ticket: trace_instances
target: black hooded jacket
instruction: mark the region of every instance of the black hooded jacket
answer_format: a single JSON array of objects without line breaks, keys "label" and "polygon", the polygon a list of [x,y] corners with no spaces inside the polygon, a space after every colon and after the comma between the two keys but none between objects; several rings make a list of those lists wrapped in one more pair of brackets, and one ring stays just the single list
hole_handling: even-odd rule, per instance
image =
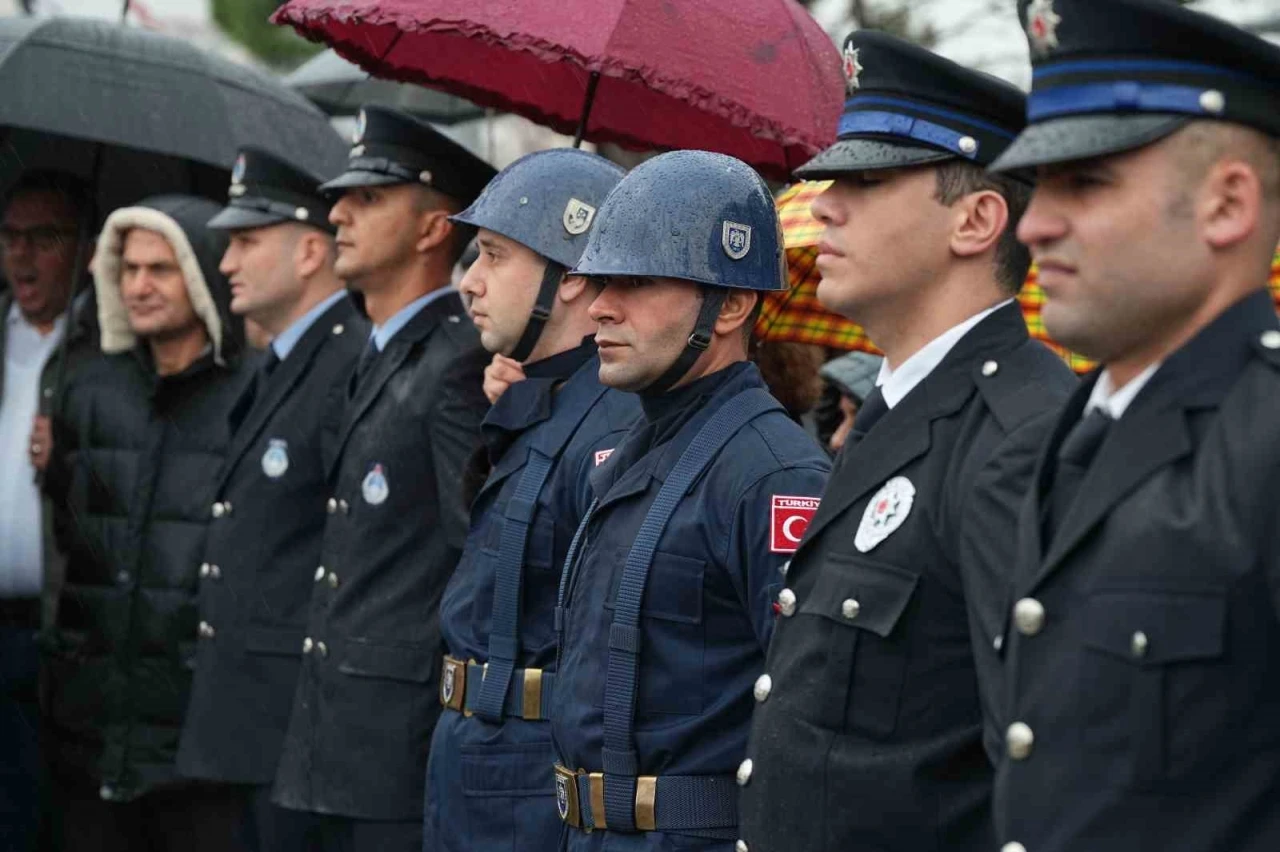
[{"label": "black hooded jacket", "polygon": [[[104,800],[127,801],[171,780],[199,630],[196,603],[197,577],[214,488],[228,441],[227,414],[247,379],[237,357],[240,338],[229,318],[229,285],[217,270],[226,239],[204,225],[221,208],[205,199],[164,195],[112,213],[104,226],[94,264],[104,357],[76,373],[67,386],[54,428],[54,456],[45,481],[66,539],[67,569],[56,625],[47,637],[47,708],[53,736],[51,760],[59,774],[100,785]],[[211,347],[182,373],[162,377],[156,374],[147,343],[130,331],[119,288],[124,235],[136,227],[160,233],[174,249],[193,308],[208,332]]]}]

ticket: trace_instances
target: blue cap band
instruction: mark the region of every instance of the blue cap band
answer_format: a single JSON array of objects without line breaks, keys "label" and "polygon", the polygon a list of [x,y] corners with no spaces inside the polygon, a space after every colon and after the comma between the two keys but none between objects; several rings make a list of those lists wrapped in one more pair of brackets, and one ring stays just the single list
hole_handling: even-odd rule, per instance
[{"label": "blue cap band", "polygon": [[1028,100],[1028,119],[1032,122],[1070,115],[1136,112],[1153,113],[1173,113],[1193,115],[1214,115],[1201,102],[1206,89],[1199,87],[1144,83],[1127,80],[1056,87],[1032,92]]},{"label": "blue cap band", "polygon": [[[979,149],[979,141],[963,133],[922,119],[891,112],[862,110],[842,115],[838,128],[838,137],[856,133],[876,133],[908,138],[939,147],[969,159],[975,159]],[[960,140],[967,137],[973,141],[972,150],[967,152],[961,149]]]}]

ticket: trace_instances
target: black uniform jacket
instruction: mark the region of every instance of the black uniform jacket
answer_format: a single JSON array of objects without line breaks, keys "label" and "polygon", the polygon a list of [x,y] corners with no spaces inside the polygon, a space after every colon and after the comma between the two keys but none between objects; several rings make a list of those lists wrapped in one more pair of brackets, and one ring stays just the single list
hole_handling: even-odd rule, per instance
[{"label": "black uniform jacket", "polygon": [[997,728],[998,661],[991,645],[1000,625],[1015,551],[1016,520],[1041,443],[1076,381],[1061,360],[1029,337],[1019,308],[1014,303],[997,309],[969,331],[933,371],[842,456],[786,576],[790,592],[780,594],[781,614],[757,697],[749,755],[754,765],[742,799],[742,836],[751,852],[806,850],[992,851],[990,795],[993,769],[981,745],[984,710],[989,728]]},{"label": "black uniform jacket", "polygon": [[1066,434],[1080,419],[1093,382],[1081,387],[1059,421],[1039,467],[1034,492],[1024,507],[1016,585],[1006,641],[1011,749],[998,770],[994,808],[1000,841],[1034,852],[1156,852],[1261,852],[1280,849],[1280,519],[1280,332],[1270,295],[1263,290],[1239,302],[1166,360],[1108,432],[1051,542],[1044,542],[1038,525],[1055,477],[1053,460]]},{"label": "black uniform jacket", "polygon": [[196,778],[263,785],[273,782],[296,684],[313,578],[319,558],[328,498],[327,466],[336,448],[337,422],[345,405],[349,375],[369,337],[369,325],[344,297],[319,316],[265,382],[252,382],[231,414],[232,440],[214,498],[232,510],[211,521],[199,576],[199,616],[211,629],[201,646],[178,757],[178,772]]},{"label": "black uniform jacket", "polygon": [[483,371],[489,359],[456,293],[431,301],[390,340],[349,400],[329,477],[337,511],[328,516],[302,643],[303,661],[276,782],[275,799],[286,807],[366,819],[411,820],[422,818],[428,745],[441,708],[437,688],[443,651],[439,628],[439,601],[464,545],[469,520],[460,487],[464,466],[479,444],[479,426],[489,406],[482,392]]}]

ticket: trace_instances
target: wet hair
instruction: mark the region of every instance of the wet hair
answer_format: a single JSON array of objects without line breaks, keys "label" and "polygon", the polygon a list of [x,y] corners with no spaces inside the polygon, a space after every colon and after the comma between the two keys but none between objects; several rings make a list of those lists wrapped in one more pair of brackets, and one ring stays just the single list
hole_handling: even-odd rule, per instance
[{"label": "wet hair", "polygon": [[1024,284],[1031,262],[1030,250],[1018,240],[1016,234],[1018,225],[1030,202],[1031,187],[1009,176],[991,173],[967,161],[956,159],[942,163],[935,167],[936,180],[935,199],[948,208],[965,196],[982,191],[996,192],[1004,199],[1008,210],[1008,221],[996,244],[995,265],[996,280],[1010,295],[1015,295]]},{"label": "wet hair", "polygon": [[87,214],[91,230],[97,226],[97,213],[92,192],[87,181],[69,173],[52,170],[36,170],[26,172],[5,191],[3,201],[3,209],[7,209],[14,199],[23,195],[41,193],[49,193],[61,197],[69,207],[76,220],[75,224],[78,229]]},{"label": "wet hair", "polygon": [[1185,176],[1194,181],[1202,179],[1216,162],[1229,154],[1238,157],[1248,163],[1257,174],[1265,198],[1272,202],[1280,202],[1280,139],[1243,126],[1205,120],[1191,122],[1175,136],[1179,149],[1179,161]]},{"label": "wet hair", "polygon": [[[467,207],[454,198],[430,187],[421,186],[421,192],[417,193],[415,210],[419,212],[436,211],[442,210],[451,217],[460,213]],[[451,266],[460,263],[477,232],[473,226],[451,221],[451,232],[447,241],[448,258]]]}]

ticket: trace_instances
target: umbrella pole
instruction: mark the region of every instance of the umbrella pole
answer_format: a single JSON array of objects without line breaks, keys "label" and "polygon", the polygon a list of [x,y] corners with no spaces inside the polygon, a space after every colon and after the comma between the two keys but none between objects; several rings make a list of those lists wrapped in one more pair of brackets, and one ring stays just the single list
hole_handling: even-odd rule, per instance
[{"label": "umbrella pole", "polygon": [[[93,203],[88,203],[80,216],[77,247],[68,302],[64,314],[62,335],[57,348],[52,399],[40,401],[45,413],[55,416],[60,413],[59,409],[66,378],[69,345],[74,329],[76,302],[82,291],[81,285],[94,240],[93,233]],[[89,190],[96,196],[103,144],[98,142],[94,146],[89,175]]]},{"label": "umbrella pole", "polygon": [[573,148],[580,148],[584,138],[599,79],[599,72],[592,72],[589,78],[582,111],[578,127],[573,144]]}]

